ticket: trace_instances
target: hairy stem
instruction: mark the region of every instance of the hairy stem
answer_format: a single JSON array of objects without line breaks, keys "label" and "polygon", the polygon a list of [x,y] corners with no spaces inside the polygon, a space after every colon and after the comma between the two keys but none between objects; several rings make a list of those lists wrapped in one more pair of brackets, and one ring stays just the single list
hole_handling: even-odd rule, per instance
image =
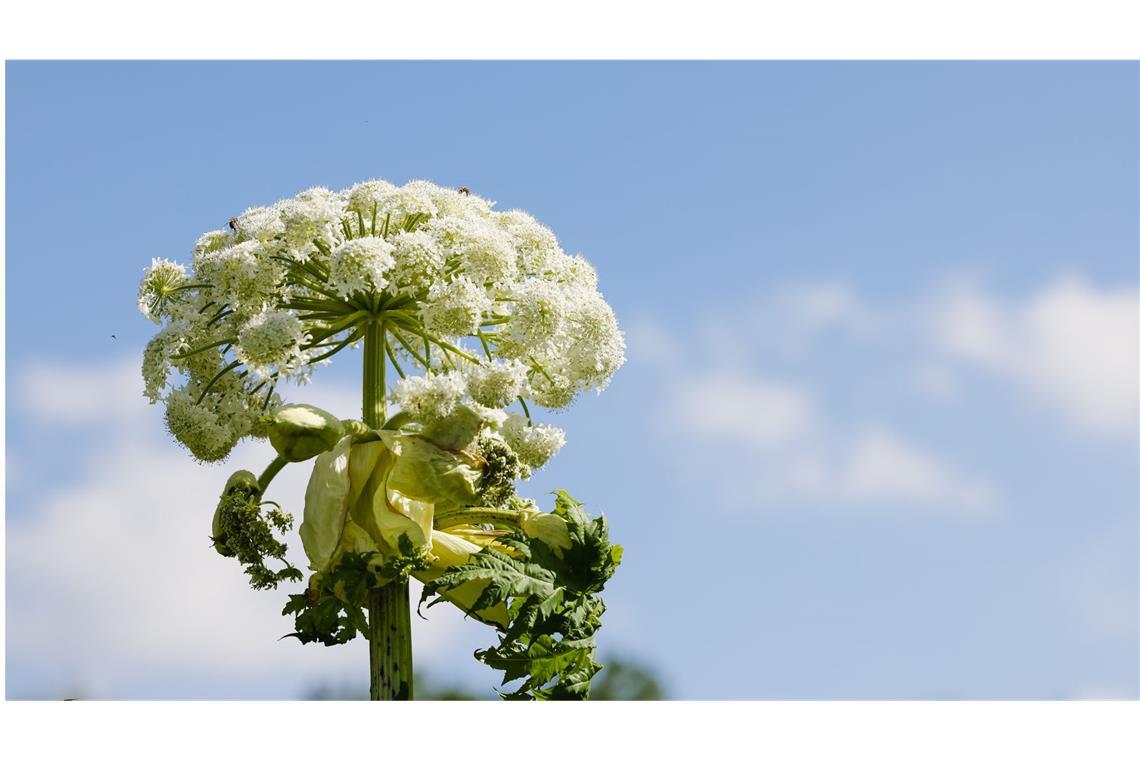
[{"label": "hairy stem", "polygon": [[[368,604],[370,671],[370,699],[375,700],[412,700],[412,670],[411,617],[407,581],[392,581],[380,588],[369,591]],[[382,322],[373,317],[365,329],[364,346],[363,420],[371,428],[381,428],[386,419],[385,372],[387,357],[386,327]]]}]

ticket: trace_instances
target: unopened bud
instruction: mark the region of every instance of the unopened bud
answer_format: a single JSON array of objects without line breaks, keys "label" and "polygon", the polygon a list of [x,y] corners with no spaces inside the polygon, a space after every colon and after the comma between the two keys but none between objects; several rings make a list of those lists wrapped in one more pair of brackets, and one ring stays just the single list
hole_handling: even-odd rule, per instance
[{"label": "unopened bud", "polygon": [[345,435],[344,424],[329,412],[307,404],[291,404],[279,407],[269,418],[268,438],[279,455],[288,462],[299,462],[307,460],[331,449]]},{"label": "unopened bud", "polygon": [[241,470],[232,474],[226,484],[213,517],[212,526],[212,535],[215,549],[223,556],[233,556],[235,552],[226,545],[226,537],[222,528],[222,516],[224,512],[232,507],[235,501],[244,502],[260,496],[260,487],[256,477],[251,471]]}]

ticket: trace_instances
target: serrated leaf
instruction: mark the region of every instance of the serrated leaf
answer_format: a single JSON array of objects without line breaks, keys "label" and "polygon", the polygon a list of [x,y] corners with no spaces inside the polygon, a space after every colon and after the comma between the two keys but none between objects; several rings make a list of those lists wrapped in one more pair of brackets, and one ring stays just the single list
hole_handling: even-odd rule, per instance
[{"label": "serrated leaf", "polygon": [[[571,496],[559,490],[552,515],[565,522],[569,544],[551,545],[542,540],[542,531],[531,535],[518,531],[471,555],[465,564],[454,566],[425,583],[421,604],[434,594],[450,594],[461,586],[479,581],[486,585],[467,611],[476,613],[494,606],[507,611],[508,623],[497,646],[476,652],[476,658],[503,673],[503,684],[523,681],[514,692],[499,692],[504,699],[587,699],[591,679],[601,669],[595,659],[595,636],[605,606],[598,596],[621,560],[621,548],[610,545],[605,518],[591,518]],[[429,608],[443,597],[430,601]]]}]

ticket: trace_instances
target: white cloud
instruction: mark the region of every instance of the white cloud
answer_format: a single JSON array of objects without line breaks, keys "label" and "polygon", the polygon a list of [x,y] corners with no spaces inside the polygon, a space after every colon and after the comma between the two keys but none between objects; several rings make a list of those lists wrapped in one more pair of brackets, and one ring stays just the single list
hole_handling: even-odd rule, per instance
[{"label": "white cloud", "polygon": [[[994,489],[979,478],[969,475],[884,425],[858,427],[853,436],[820,411],[820,405],[808,388],[766,378],[746,370],[722,368],[690,376],[680,376],[672,381],[667,420],[672,430],[677,425],[706,444],[706,455],[720,461],[734,448],[746,450],[753,466],[740,472],[756,481],[754,491],[764,502],[807,501],[840,507],[871,508],[895,506],[931,508],[954,513],[973,514],[983,513],[995,503]],[[728,485],[738,492],[739,484]]]},{"label": "white cloud", "polygon": [[[995,487],[899,430],[888,418],[894,401],[889,388],[917,390],[923,397],[945,403],[960,401],[965,395],[957,368],[946,357],[929,353],[929,299],[911,305],[869,304],[850,286],[836,281],[774,287],[768,294],[740,304],[725,304],[694,326],[692,334],[677,334],[643,316],[630,331],[631,352],[656,365],[665,387],[661,418],[706,442],[706,455],[717,463],[746,450],[749,465],[726,468],[744,482],[723,483],[737,502],[745,492],[766,503],[813,502],[844,508],[876,509],[881,506],[927,508],[962,514],[984,514],[998,502]],[[1005,346],[994,342],[992,324],[1001,319],[988,301],[973,299],[954,303],[953,333],[936,343],[954,345],[956,354],[995,358],[1006,354]],[[869,370],[885,378],[876,385],[885,392],[872,413],[862,414],[858,399],[845,398],[847,378]],[[776,368],[790,360],[801,377],[819,365],[819,381],[808,384],[784,379]],[[859,359],[873,364],[847,368],[834,364],[854,342],[860,346]],[[912,368],[893,373],[890,366],[876,364],[885,356],[896,362],[899,354]],[[700,356],[700,366],[676,359],[688,344],[687,357]]]},{"label": "white cloud", "polygon": [[[1031,395],[1065,422],[1092,433],[1135,433],[1140,395],[1140,295],[1134,287],[1099,288],[1069,276],[1057,280],[1022,299],[999,299],[967,281],[892,303],[870,303],[844,283],[826,282],[779,286],[752,300],[718,307],[686,333],[671,331],[643,316],[630,333],[631,352],[656,365],[665,387],[661,417],[714,445],[743,446],[751,453],[762,499],[799,499],[868,506],[889,503],[931,506],[961,512],[983,513],[998,501],[995,487],[920,444],[890,421],[893,410],[908,403],[902,392],[917,392],[920,399],[964,406],[973,402],[970,368],[979,368],[1004,379],[1012,389]],[[868,405],[847,395],[847,377],[856,378],[877,377]],[[826,395],[817,397],[812,387],[780,378],[780,366],[791,366]],[[740,483],[725,486],[740,495]]]},{"label": "white cloud", "polygon": [[673,388],[673,399],[670,405],[680,416],[679,423],[696,433],[710,437],[721,437],[760,446],[779,444],[802,437],[813,428],[816,414],[814,402],[807,393],[793,385],[727,371],[676,379]]},{"label": "white cloud", "polygon": [[947,293],[931,315],[932,335],[937,346],[947,354],[995,373],[1036,395],[1082,429],[1098,432],[1135,432],[1140,401],[1140,297],[1135,288],[1097,289],[1074,277],[1062,278],[1020,304],[1000,300],[969,284],[959,284]]},{"label": "white cloud", "polygon": [[990,506],[994,500],[992,489],[986,484],[957,472],[954,468],[895,433],[880,428],[863,431],[851,449],[841,482],[853,498],[863,500],[897,500],[910,502],[948,505],[962,511],[980,511]]},{"label": "white cloud", "polygon": [[23,410],[44,422],[73,424],[90,423],[98,420],[119,419],[124,415],[137,417],[146,413],[147,405],[142,394],[140,362],[123,361],[101,365],[84,366],[77,363],[68,367],[32,360],[18,377],[19,383],[18,392]]},{"label": "white cloud", "polygon": [[[106,435],[98,447],[60,452],[78,478],[63,487],[46,487],[7,519],[7,637],[10,696],[35,696],[81,684],[92,696],[294,696],[316,682],[366,682],[367,650],[363,642],[332,648],[277,640],[291,628],[281,613],[286,591],[256,592],[249,588],[238,564],[215,553],[209,543],[210,522],[217,497],[229,473],[242,468],[259,471],[269,460],[263,443],[242,444],[228,463],[214,467],[199,466],[159,432],[161,411],[146,405],[134,361],[81,371],[86,400],[53,407],[49,391],[76,386],[74,368],[39,364],[23,378],[21,401],[40,423],[100,424]],[[445,604],[426,612],[430,623],[413,618],[417,661],[437,672],[443,666],[464,668],[474,647],[493,642],[491,630],[470,621]],[[291,465],[274,481],[269,494],[300,518],[307,466]],[[318,396],[339,412],[353,394],[326,387]],[[294,533],[289,559],[302,568],[307,564]]]},{"label": "white cloud", "polygon": [[784,356],[800,356],[813,350],[817,341],[830,336],[859,339],[871,337],[877,333],[880,320],[871,306],[863,301],[854,289],[842,282],[806,282],[778,286],[763,296],[740,303],[723,306],[702,327],[701,342],[704,347],[719,355],[726,355],[735,351],[754,350],[761,354],[778,354]]},{"label": "white cloud", "polygon": [[868,329],[872,321],[867,307],[848,284],[836,282],[804,283],[784,288],[777,292],[774,306],[782,312],[781,324],[792,323],[807,331],[818,331],[833,327],[840,327],[849,331],[862,332]]}]

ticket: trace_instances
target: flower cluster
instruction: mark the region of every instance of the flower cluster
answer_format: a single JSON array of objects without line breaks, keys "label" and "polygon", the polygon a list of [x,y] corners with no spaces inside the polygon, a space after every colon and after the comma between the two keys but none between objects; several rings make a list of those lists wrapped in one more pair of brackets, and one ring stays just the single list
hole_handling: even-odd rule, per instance
[{"label": "flower cluster", "polygon": [[264,434],[259,419],[282,403],[277,393],[280,381],[307,382],[313,369],[346,347],[360,344],[368,325],[382,325],[389,362],[404,378],[395,389],[395,400],[422,425],[445,418],[462,402],[498,410],[518,402],[524,416],[510,417],[501,434],[527,466],[541,466],[562,444],[561,430],[531,424],[526,402],[550,408],[566,407],[583,390],[604,388],[624,360],[624,342],[613,312],[597,290],[597,274],[583,258],[566,254],[551,231],[523,211],[494,212],[491,203],[467,192],[416,180],[399,187],[376,179],[338,192],[316,187],[270,206],[247,209],[224,228],[204,234],[193,248],[190,267],[159,258],[145,272],[139,291],[139,311],[162,327],[144,352],[143,371],[148,399],[165,402],[169,431],[201,461],[222,460],[241,437]]}]

